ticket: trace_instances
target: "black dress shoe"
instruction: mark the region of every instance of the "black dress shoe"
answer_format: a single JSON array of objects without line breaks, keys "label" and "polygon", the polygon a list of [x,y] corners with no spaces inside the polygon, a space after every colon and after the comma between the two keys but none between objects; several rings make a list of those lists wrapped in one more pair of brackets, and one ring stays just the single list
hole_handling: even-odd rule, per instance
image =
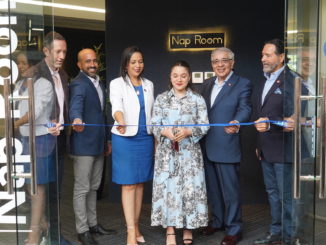
[{"label": "black dress shoe", "polygon": [[78,241],[81,242],[82,245],[98,245],[98,243],[96,242],[92,236],[89,231],[87,231],[83,233],[79,233],[78,236]]},{"label": "black dress shoe", "polygon": [[223,240],[221,241],[220,245],[236,245],[242,238],[242,234],[240,233],[236,235],[228,235],[224,236]]},{"label": "black dress shoe", "polygon": [[200,231],[200,234],[207,236],[209,236],[215,233],[216,232],[220,231],[224,231],[226,229],[223,227],[217,228],[210,226],[208,226],[204,228]]},{"label": "black dress shoe", "polygon": [[92,234],[105,235],[110,235],[117,234],[116,230],[110,229],[106,229],[99,224],[98,224],[94,226],[89,228],[89,229]]},{"label": "black dress shoe", "polygon": [[265,237],[261,238],[258,239],[253,242],[254,245],[268,245],[272,244],[273,245],[282,244],[282,239],[281,235],[277,234],[275,234],[267,233]]}]

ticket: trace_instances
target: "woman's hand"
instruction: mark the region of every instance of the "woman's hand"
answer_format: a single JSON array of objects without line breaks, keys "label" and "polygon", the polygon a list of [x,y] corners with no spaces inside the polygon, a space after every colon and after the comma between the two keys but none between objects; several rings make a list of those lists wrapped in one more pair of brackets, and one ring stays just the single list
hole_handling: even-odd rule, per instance
[{"label": "woman's hand", "polygon": [[120,125],[116,127],[119,133],[121,134],[125,134],[126,130],[125,122],[122,121],[117,123]]},{"label": "woman's hand", "polygon": [[161,135],[168,138],[173,141],[175,140],[175,135],[174,137],[173,131],[171,127],[166,127],[161,131]]},{"label": "woman's hand", "polygon": [[192,130],[190,128],[186,128],[180,127],[181,128],[176,128],[174,129],[176,133],[175,134],[175,138],[174,140],[178,142],[180,142],[185,138],[191,135],[192,135]]},{"label": "woman's hand", "polygon": [[117,125],[116,128],[120,134],[125,134],[126,130],[126,128],[123,113],[121,111],[117,111],[114,114],[114,118],[117,123],[118,123],[118,127]]}]

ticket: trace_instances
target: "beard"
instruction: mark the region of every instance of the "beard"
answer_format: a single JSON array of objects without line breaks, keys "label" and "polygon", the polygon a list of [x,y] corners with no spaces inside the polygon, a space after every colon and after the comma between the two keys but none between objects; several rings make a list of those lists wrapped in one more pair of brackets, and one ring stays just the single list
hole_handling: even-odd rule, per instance
[{"label": "beard", "polygon": [[281,64],[279,61],[278,63],[272,64],[265,63],[265,65],[263,62],[263,71],[266,73],[271,73],[275,71],[277,67]]}]

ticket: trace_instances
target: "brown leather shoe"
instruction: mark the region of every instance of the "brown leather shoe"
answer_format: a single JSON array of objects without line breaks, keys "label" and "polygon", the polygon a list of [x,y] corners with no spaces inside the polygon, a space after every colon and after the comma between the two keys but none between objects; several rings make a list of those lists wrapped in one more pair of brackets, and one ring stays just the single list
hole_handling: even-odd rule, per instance
[{"label": "brown leather shoe", "polygon": [[220,244],[223,245],[236,245],[242,238],[241,234],[237,234],[239,235],[226,235],[223,239]]},{"label": "brown leather shoe", "polygon": [[224,229],[224,227],[217,228],[210,226],[208,226],[204,228],[199,232],[203,235],[208,236],[209,236],[215,233],[216,232],[225,230]]}]

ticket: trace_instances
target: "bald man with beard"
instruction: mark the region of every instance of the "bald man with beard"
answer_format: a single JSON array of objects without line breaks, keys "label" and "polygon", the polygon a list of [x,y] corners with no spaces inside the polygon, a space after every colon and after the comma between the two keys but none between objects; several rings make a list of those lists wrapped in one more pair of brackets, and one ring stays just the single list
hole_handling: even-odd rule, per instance
[{"label": "bald man with beard", "polygon": [[96,209],[97,191],[101,182],[104,159],[104,155],[107,138],[107,133],[105,127],[97,127],[85,126],[82,124],[105,124],[105,110],[106,92],[103,83],[99,80],[98,71],[98,61],[95,51],[91,49],[83,49],[78,54],[78,66],[80,70],[79,74],[73,79],[69,87],[70,95],[70,107],[69,111],[70,119],[73,124],[73,131],[71,136],[70,147],[74,168],[74,182],[73,205],[75,214],[76,228],[78,235],[78,240],[84,245],[98,244],[92,235],[107,235],[114,234],[115,230],[106,229],[101,226],[97,221]]}]

